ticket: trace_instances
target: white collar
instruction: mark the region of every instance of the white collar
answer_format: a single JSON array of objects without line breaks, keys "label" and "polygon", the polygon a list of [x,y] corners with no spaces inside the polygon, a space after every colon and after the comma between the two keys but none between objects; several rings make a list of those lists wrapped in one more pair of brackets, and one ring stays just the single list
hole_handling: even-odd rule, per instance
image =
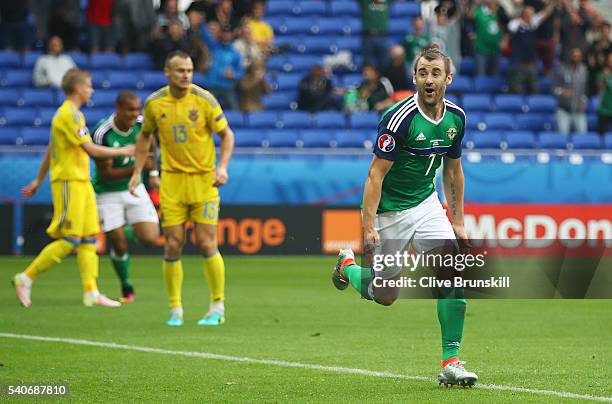
[{"label": "white collar", "polygon": [[418,92],[416,92],[414,96],[415,101],[419,112],[426,120],[435,125],[437,125],[444,119],[446,111],[446,103],[444,103],[444,98],[442,99],[443,105],[443,109],[444,107],[443,113],[441,117],[438,121],[435,121],[425,114],[426,113],[422,110],[418,101]]},{"label": "white collar", "polygon": [[133,128],[130,128],[126,131],[125,132],[120,130],[116,125],[115,122],[115,114],[114,112],[111,116],[112,128],[116,133],[120,135],[125,137],[129,135]]}]

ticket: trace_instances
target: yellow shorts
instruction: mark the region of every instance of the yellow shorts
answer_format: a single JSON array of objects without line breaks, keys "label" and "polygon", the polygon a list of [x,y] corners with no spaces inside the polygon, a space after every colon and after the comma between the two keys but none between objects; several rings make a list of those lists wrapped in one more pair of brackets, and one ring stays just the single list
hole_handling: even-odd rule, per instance
[{"label": "yellow shorts", "polygon": [[51,183],[52,196],[54,213],[52,220],[47,230],[48,235],[53,238],[71,237],[72,238],[81,238],[86,236],[97,235],[100,231],[98,215],[94,190],[89,181],[56,181]]},{"label": "yellow shorts", "polygon": [[160,205],[162,226],[166,227],[184,224],[188,221],[199,223],[216,225],[218,220],[219,206],[219,199],[218,188],[213,186],[214,180],[214,172],[198,174],[163,172],[160,187]]}]

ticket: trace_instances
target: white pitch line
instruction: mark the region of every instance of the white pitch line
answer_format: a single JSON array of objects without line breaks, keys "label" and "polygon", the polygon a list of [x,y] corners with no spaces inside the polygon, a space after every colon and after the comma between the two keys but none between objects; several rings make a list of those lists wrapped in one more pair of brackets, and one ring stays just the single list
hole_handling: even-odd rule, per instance
[{"label": "white pitch line", "polygon": [[[301,363],[278,360],[270,360],[224,355],[202,352],[179,351],[148,347],[84,340],[80,339],[48,337],[7,333],[0,333],[0,337],[16,339],[50,342],[55,342],[76,345],[81,345],[115,349],[189,357],[256,364],[324,371],[329,372],[360,375],[372,377],[434,382],[434,378],[428,377],[407,375],[387,372],[362,369]],[[557,391],[488,384],[478,384],[477,388],[481,389],[505,391],[543,395],[565,398],[587,400],[603,402],[612,402],[612,397],[606,397]]]}]

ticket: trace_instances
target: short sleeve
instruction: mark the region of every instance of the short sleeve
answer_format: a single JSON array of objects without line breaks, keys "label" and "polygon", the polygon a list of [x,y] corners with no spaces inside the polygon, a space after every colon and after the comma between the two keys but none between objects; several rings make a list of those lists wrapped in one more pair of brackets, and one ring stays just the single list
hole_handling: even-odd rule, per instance
[{"label": "short sleeve", "polygon": [[401,146],[405,141],[410,123],[417,110],[413,98],[395,106],[384,114],[378,125],[377,137],[374,147],[374,154],[380,158],[391,161],[395,160]]},{"label": "short sleeve", "polygon": [[155,118],[153,107],[154,107],[153,102],[148,99],[145,103],[144,112],[144,116],[142,126],[142,132],[150,133],[154,132],[157,128],[157,124]]},{"label": "short sleeve", "polygon": [[[457,136],[456,136],[452,145],[447,152],[446,156],[453,159],[457,159],[461,157],[462,153],[461,144],[462,144],[462,140],[464,136],[466,124],[466,116],[462,109],[452,108],[453,112],[459,116],[462,122],[462,124],[458,131]],[[451,109],[448,105],[447,108]]]}]

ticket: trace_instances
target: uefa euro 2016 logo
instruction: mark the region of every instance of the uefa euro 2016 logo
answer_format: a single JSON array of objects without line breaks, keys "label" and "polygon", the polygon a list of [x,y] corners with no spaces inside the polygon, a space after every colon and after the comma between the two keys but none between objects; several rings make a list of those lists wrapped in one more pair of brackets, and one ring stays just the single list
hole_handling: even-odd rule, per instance
[{"label": "uefa euro 2016 logo", "polygon": [[378,138],[378,146],[381,151],[386,152],[391,152],[395,147],[395,141],[393,137],[388,134],[384,134]]}]

